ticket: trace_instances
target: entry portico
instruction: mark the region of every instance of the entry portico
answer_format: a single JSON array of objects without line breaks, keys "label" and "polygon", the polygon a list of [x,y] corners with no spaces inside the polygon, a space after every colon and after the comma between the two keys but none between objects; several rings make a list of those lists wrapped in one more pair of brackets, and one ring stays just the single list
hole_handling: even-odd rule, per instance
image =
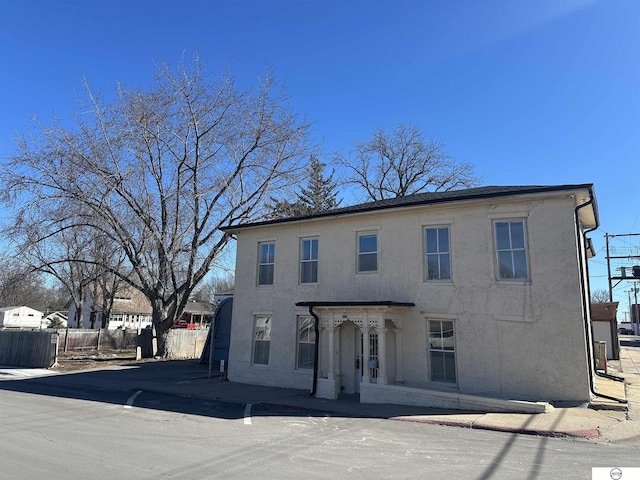
[{"label": "entry portico", "polygon": [[[315,388],[317,398],[337,399],[340,392],[349,393],[360,393],[360,384],[374,384],[403,383],[402,332],[402,317],[404,312],[416,304],[408,302],[384,301],[334,301],[309,301],[296,303],[296,307],[308,307],[310,315],[318,318],[319,330],[316,335],[316,342],[327,341],[326,358],[316,357],[315,361],[318,373]],[[387,341],[389,332],[394,339],[393,356],[388,355]],[[395,372],[392,380],[389,379],[390,365]]]}]

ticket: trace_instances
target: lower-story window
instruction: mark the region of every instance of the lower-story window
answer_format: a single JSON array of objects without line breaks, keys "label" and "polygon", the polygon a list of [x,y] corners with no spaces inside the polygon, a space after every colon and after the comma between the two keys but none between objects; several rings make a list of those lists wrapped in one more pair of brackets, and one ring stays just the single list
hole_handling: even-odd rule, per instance
[{"label": "lower-story window", "polygon": [[454,322],[451,320],[428,320],[429,349],[431,376],[432,381],[456,382],[455,347]]},{"label": "lower-story window", "polygon": [[316,338],[314,326],[314,319],[310,316],[298,316],[297,323],[297,369],[313,369],[314,365],[315,351],[315,340]]},{"label": "lower-story window", "polygon": [[253,364],[259,364],[268,365],[269,361],[270,342],[271,334],[271,328],[272,324],[270,315],[256,315],[255,320],[254,341]]}]

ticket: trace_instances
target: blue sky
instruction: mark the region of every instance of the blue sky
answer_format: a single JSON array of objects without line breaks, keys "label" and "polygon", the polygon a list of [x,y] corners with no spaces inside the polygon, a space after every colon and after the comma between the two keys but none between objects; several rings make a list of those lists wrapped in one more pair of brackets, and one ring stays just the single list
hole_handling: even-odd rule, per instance
[{"label": "blue sky", "polygon": [[[314,137],[328,155],[366,137],[378,127],[392,128],[401,122],[419,126],[427,136],[442,139],[453,158],[474,164],[485,184],[505,185],[595,183],[602,227],[592,234],[599,255],[591,264],[592,289],[606,288],[604,233],[640,232],[639,172],[640,120],[640,3],[636,0],[550,0],[364,1],[184,0],[178,1],[0,0],[0,159],[12,153],[11,134],[28,129],[32,114],[48,120],[53,113],[64,118],[74,111],[83,75],[95,89],[109,96],[118,82],[141,87],[153,79],[156,61],[177,64],[184,55],[189,60],[197,49],[213,72],[230,65],[240,84],[252,84],[267,64],[287,86],[294,108],[312,122]],[[626,301],[629,282],[616,287],[617,299]]]}]

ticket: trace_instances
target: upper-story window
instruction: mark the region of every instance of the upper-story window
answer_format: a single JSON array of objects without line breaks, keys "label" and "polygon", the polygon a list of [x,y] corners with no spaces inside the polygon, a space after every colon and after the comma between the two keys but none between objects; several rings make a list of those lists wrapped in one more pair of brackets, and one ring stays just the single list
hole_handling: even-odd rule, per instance
[{"label": "upper-story window", "polygon": [[317,283],[318,275],[318,238],[306,238],[301,240],[301,247],[300,283]]},{"label": "upper-story window", "polygon": [[425,227],[424,232],[425,258],[425,264],[426,280],[451,280],[451,274],[450,237],[450,231],[447,225],[442,227]]},{"label": "upper-story window", "polygon": [[258,285],[273,285],[274,281],[275,251],[275,242],[259,242],[258,265]]},{"label": "upper-story window", "polygon": [[510,221],[495,221],[495,239],[498,275],[499,279],[528,279],[528,266],[527,262],[525,222],[522,220],[514,220]]},{"label": "upper-story window", "polygon": [[378,250],[377,233],[364,233],[362,234],[358,234],[358,247],[357,270],[359,272],[376,272],[378,268]]}]

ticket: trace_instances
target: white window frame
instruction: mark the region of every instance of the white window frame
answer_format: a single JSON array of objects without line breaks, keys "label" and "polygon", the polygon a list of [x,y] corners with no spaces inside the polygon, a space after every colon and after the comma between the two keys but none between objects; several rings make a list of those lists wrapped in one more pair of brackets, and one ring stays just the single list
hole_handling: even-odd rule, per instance
[{"label": "white window frame", "polygon": [[[450,282],[452,278],[451,236],[451,229],[449,225],[430,225],[423,228],[424,250],[424,279],[429,282],[438,281],[443,281]],[[436,251],[429,252],[428,236],[427,234],[428,230],[436,230]],[[437,257],[438,265],[437,270],[437,275],[433,278],[428,277],[430,273],[429,266],[429,257]],[[440,241],[440,230],[446,230],[447,232],[447,244],[445,249]],[[442,264],[445,257],[448,259],[448,277],[443,277],[442,270]]]},{"label": "white window frame", "polygon": [[[298,315],[296,322],[296,369],[303,370],[310,370],[314,368],[315,354],[315,336],[314,317],[307,315]],[[303,347],[307,349],[311,348],[310,364],[306,363],[301,365],[304,356],[301,351]]]},{"label": "white window frame", "polygon": [[[379,250],[378,237],[378,232],[358,232],[357,237],[357,248],[356,269],[357,273],[374,273],[378,272],[379,266],[378,267],[379,261],[378,254]],[[360,240],[365,237],[375,237],[376,243],[376,247],[375,251],[361,251],[361,247]],[[371,256],[375,255],[375,269],[361,269],[361,258],[366,255]]]},{"label": "white window frame", "polygon": [[[502,219],[493,221],[495,255],[496,263],[496,275],[499,281],[524,281],[529,280],[530,276],[529,269],[529,258],[527,244],[527,225],[525,219]],[[508,247],[499,247],[498,230],[498,224],[506,224],[508,227]],[[522,245],[514,246],[514,238],[512,226],[516,224],[522,224]],[[525,275],[518,275],[516,264],[516,255],[524,254],[524,259]],[[510,275],[503,275],[501,259],[507,257],[510,259]]]},{"label": "white window frame", "polygon": [[[318,283],[319,252],[319,239],[316,237],[308,237],[300,239],[300,276],[299,280],[301,284],[313,284]],[[304,272],[304,265],[313,265],[315,262],[315,277],[307,281],[303,278]],[[305,250],[304,245],[306,241],[311,243],[309,250],[310,253],[309,258],[305,258]],[[314,250],[314,241],[315,243],[315,253]]]},{"label": "white window frame", "polygon": [[[269,286],[274,284],[275,276],[275,265],[276,245],[275,241],[266,241],[258,243],[258,255],[257,278],[257,286]],[[271,275],[270,282],[262,282],[262,275],[261,275],[263,268],[268,268],[266,267],[271,267]],[[272,254],[270,259],[269,256],[269,252],[267,252],[267,256],[266,261],[263,261],[262,254],[262,246],[267,246],[271,245],[273,249]],[[272,260],[270,262],[267,260]]]},{"label": "white window frame", "polygon": [[[272,315],[268,314],[254,314],[253,329],[253,337],[252,360],[252,365],[259,365],[268,366],[270,358],[270,345],[272,333]],[[266,356],[266,362],[261,357],[257,362],[257,356],[259,355]],[[259,321],[264,324],[260,326]],[[260,346],[260,350],[258,350],[258,346]]]},{"label": "white window frame", "polygon": [[[449,384],[457,384],[457,380],[458,374],[456,360],[456,350],[455,341],[456,323],[453,319],[447,318],[427,318],[427,337],[429,356],[428,362],[429,364],[429,374],[432,382],[441,382]],[[442,376],[434,376],[434,369],[435,365],[434,358],[439,355],[442,359]],[[439,323],[439,329],[440,335],[437,337],[432,336],[432,323]],[[447,361],[451,362],[450,366],[453,366],[453,378],[447,378],[447,370],[446,365]],[[451,335],[444,335],[444,332],[449,330],[444,330],[445,324],[450,324],[451,330]],[[439,341],[434,345],[431,339]],[[450,346],[446,345],[450,342]],[[451,340],[448,340],[450,336]]]}]

